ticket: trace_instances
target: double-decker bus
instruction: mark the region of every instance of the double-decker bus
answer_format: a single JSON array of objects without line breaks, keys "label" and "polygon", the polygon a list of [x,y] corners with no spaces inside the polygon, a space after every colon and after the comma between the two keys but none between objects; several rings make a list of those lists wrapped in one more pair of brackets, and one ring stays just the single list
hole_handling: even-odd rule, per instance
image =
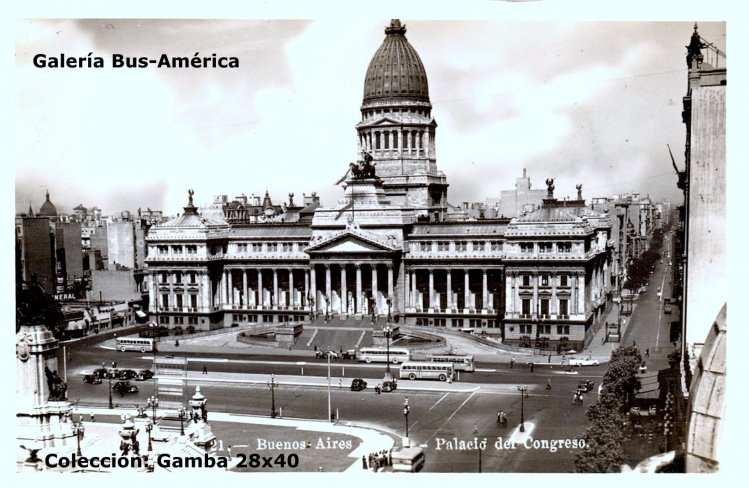
[{"label": "double-decker bus", "polygon": [[399,377],[402,379],[408,379],[412,380],[421,379],[433,379],[441,381],[445,381],[454,376],[454,367],[452,363],[446,362],[439,363],[433,362],[410,361],[403,363],[400,367]]},{"label": "double-decker bus", "polygon": [[474,372],[475,368],[473,355],[442,354],[427,354],[427,361],[442,363],[452,363],[456,371]]},{"label": "double-decker bus", "polygon": [[123,352],[128,351],[150,352],[154,351],[154,338],[146,338],[134,337],[130,337],[125,337],[117,338],[116,345],[116,349]]},{"label": "double-decker bus", "polygon": [[385,348],[364,347],[359,350],[358,357],[358,361],[362,361],[367,363],[376,362],[387,362],[389,357],[390,362],[394,364],[402,363],[410,359],[410,351],[405,348],[391,347],[389,351]]}]

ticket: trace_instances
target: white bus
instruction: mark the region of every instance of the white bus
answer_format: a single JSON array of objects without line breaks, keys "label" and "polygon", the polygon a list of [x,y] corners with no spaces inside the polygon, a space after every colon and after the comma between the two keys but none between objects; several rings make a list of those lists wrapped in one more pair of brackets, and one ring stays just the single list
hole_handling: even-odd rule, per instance
[{"label": "white bus", "polygon": [[427,361],[443,363],[446,362],[452,363],[456,371],[474,372],[475,368],[474,363],[474,355],[443,354],[427,354]]},{"label": "white bus", "polygon": [[421,379],[436,379],[441,381],[445,381],[454,376],[454,367],[452,363],[446,362],[439,363],[437,362],[425,362],[416,361],[412,362],[404,362],[401,366],[399,376],[402,379],[408,379],[412,380]]},{"label": "white bus", "polygon": [[[376,362],[387,362],[388,358],[388,350],[385,348],[378,348],[367,347],[359,349],[358,361],[363,361],[367,363]],[[391,347],[389,350],[389,359],[394,364],[398,364],[410,360],[410,351],[405,348]]]},{"label": "white bus", "polygon": [[122,337],[116,339],[116,349],[123,352],[128,351],[150,352],[154,351],[154,342],[153,338],[127,337]]},{"label": "white bus", "polygon": [[423,449],[418,447],[407,447],[391,453],[391,463],[394,472],[419,472],[423,468],[425,461],[425,455]]}]

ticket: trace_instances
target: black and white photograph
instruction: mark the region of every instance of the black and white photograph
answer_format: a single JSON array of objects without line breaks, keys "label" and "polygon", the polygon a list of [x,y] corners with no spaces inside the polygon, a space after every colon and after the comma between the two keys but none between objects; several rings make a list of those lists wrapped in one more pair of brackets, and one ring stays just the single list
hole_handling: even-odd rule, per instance
[{"label": "black and white photograph", "polygon": [[727,203],[728,145],[728,77],[729,33],[742,28],[726,7],[678,11],[613,17],[525,15],[537,2],[469,2],[464,11],[375,8],[368,12],[301,9],[183,13],[174,11],[24,15],[13,18],[12,162],[15,222],[14,261],[15,348],[14,472],[169,475],[186,484],[192,475],[292,474],[344,473],[366,483],[409,483],[407,473],[462,473],[497,482],[490,474],[587,473],[725,473],[729,272]]}]

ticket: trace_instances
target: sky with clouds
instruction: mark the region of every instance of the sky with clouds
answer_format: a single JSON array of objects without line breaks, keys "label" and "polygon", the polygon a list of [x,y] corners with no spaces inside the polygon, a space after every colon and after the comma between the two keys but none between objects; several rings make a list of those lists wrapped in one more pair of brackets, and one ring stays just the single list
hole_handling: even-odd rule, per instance
[{"label": "sky with clouds", "polygon": [[[105,214],[150,207],[175,215],[187,201],[187,188],[195,189],[195,203],[208,204],[217,195],[263,194],[267,188],[275,201],[316,191],[327,205],[335,205],[343,191],[333,185],[357,156],[356,133],[365,72],[372,56],[381,44],[389,16],[379,18],[295,20],[18,20],[15,25],[15,211],[38,210],[47,188],[60,212],[71,212],[74,205],[99,206]],[[680,116],[687,83],[685,55],[694,22],[561,22],[425,20],[403,17],[409,41],[419,53],[427,72],[434,117],[438,124],[436,142],[438,168],[447,174],[451,204],[497,197],[501,190],[511,189],[525,167],[537,189],[548,176],[556,178],[557,197],[576,195],[575,184],[582,183],[585,198],[637,191],[657,199],[681,200],[666,144],[670,144],[678,163],[682,164],[685,132]],[[240,69],[39,69],[31,64],[34,54],[84,56],[90,52],[103,57],[109,66],[112,52],[135,56],[212,54],[239,57]],[[726,24],[698,20],[700,34],[726,52]]]}]

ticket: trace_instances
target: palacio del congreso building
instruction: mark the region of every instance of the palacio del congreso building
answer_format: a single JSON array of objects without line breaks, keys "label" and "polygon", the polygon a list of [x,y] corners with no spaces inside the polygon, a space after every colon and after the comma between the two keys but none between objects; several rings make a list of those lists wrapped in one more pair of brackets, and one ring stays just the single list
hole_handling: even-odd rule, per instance
[{"label": "palacio del congreso building", "polygon": [[[610,216],[587,207],[578,184],[577,199],[556,200],[552,179],[546,179],[547,194],[542,203],[515,218],[470,218],[462,208],[448,204],[448,177],[437,168],[437,121],[433,118],[426,71],[419,56],[406,37],[406,26],[394,19],[385,30],[385,39],[372,58],[365,76],[360,122],[356,125],[358,156],[341,182],[343,198],[336,206],[324,207],[314,193],[295,204],[292,193],[282,204],[272,202],[270,197],[216,197],[212,208],[195,208],[192,192],[181,216],[151,227],[146,238],[147,250],[149,311],[154,323],[165,326],[209,330],[231,327],[288,330],[291,345],[365,346],[377,341],[385,324],[416,330],[451,330],[471,333],[517,346],[531,346],[539,341],[582,348],[604,316],[604,309],[612,294],[615,270]],[[311,341],[304,329],[316,329],[317,339]]]}]

